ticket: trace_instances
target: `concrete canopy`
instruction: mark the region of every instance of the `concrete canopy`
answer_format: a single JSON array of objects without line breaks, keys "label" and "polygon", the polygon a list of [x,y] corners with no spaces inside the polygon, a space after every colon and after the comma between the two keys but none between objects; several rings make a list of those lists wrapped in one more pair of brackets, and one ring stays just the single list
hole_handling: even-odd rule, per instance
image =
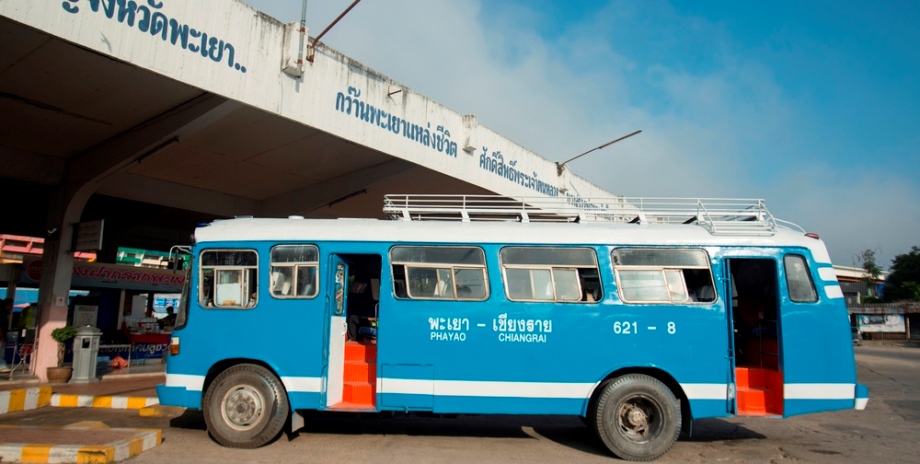
[{"label": "concrete canopy", "polygon": [[0,149],[0,193],[8,206],[0,232],[45,237],[42,274],[37,374],[44,379],[44,368],[55,363],[50,331],[66,322],[72,255],[68,252],[76,223],[105,218],[106,231],[101,260],[112,262],[118,246],[165,250],[184,243],[198,222],[234,216],[380,217],[384,193],[495,193],[506,196],[566,196],[580,200],[613,196],[483,126],[471,115],[460,115],[329,48],[318,47],[314,62],[305,62],[303,44],[311,41],[296,23],[285,25],[236,0],[117,2],[34,0],[0,2]]},{"label": "concrete canopy", "polygon": [[[121,215],[134,216],[133,209],[150,210],[155,217],[170,217],[159,206],[177,210],[184,233],[166,232],[167,238],[188,237],[188,228],[203,220],[237,215],[338,217],[343,216],[381,217],[381,192],[480,193],[484,190],[324,132],[250,106],[234,102],[164,76],[77,46],[0,16],[0,37],[7,45],[0,50],[0,154],[4,198],[15,198],[3,232],[39,235],[45,230],[48,188],[107,174],[90,203],[94,211],[114,221]],[[80,172],[67,172],[72,166],[82,166]]]}]

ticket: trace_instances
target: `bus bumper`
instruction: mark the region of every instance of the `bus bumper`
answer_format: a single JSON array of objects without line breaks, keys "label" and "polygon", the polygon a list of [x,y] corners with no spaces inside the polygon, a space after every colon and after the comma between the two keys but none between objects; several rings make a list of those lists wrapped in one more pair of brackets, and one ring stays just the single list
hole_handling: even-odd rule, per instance
[{"label": "bus bumper", "polygon": [[856,384],[855,404],[854,408],[858,410],[864,410],[866,406],[869,399],[869,395],[868,388],[864,385],[860,384]]},{"label": "bus bumper", "polygon": [[181,386],[170,386],[162,384],[156,386],[157,395],[160,405],[183,407],[196,410],[200,408],[201,391],[196,391],[192,392]]}]

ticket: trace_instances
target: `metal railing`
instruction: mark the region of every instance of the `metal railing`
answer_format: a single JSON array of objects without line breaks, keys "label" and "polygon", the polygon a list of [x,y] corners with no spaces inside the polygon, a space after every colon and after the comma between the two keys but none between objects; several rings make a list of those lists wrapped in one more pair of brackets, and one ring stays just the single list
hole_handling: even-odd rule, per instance
[{"label": "metal railing", "polygon": [[701,226],[714,235],[774,235],[778,226],[803,231],[800,227],[785,221],[775,219],[767,209],[763,199],[685,198],[626,197],[586,199],[574,197],[512,197],[492,195],[389,194],[384,197],[383,212],[391,219],[410,221],[425,220],[546,222],[600,222],[650,224],[680,224]]}]

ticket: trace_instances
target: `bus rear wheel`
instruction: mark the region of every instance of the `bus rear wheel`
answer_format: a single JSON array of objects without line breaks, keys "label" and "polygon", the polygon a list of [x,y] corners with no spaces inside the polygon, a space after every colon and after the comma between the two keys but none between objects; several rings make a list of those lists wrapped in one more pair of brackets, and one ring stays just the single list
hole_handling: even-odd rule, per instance
[{"label": "bus rear wheel", "polygon": [[651,461],[665,454],[675,443],[680,433],[681,413],[679,402],[670,389],[657,379],[648,375],[636,374],[628,374],[605,383],[595,405],[592,409],[594,413],[593,424],[598,435],[608,449],[621,459],[633,461]]},{"label": "bus rear wheel", "polygon": [[203,415],[209,431],[216,441],[225,446],[236,448],[257,448],[279,436],[289,414],[289,406],[286,392],[278,378],[264,367],[251,364],[241,364],[232,367],[219,374],[207,389],[203,404]]}]

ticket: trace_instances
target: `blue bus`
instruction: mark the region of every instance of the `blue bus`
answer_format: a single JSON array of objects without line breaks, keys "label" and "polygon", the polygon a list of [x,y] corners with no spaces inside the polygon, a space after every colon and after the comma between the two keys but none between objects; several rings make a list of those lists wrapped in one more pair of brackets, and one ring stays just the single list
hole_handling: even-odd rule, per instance
[{"label": "blue bus", "polygon": [[760,200],[615,199],[599,202],[471,196],[387,195],[383,209],[391,219],[238,218],[216,221],[198,228],[166,364],[166,383],[157,387],[160,404],[202,410],[209,432],[224,447],[255,448],[303,425],[302,411],[379,412],[423,412],[437,414],[544,414],[580,416],[614,455],[627,460],[653,460],[665,454],[695,419],[736,416],[780,417],[865,407],[869,390],[858,384],[847,311],[826,247],[818,236],[774,218]]}]

